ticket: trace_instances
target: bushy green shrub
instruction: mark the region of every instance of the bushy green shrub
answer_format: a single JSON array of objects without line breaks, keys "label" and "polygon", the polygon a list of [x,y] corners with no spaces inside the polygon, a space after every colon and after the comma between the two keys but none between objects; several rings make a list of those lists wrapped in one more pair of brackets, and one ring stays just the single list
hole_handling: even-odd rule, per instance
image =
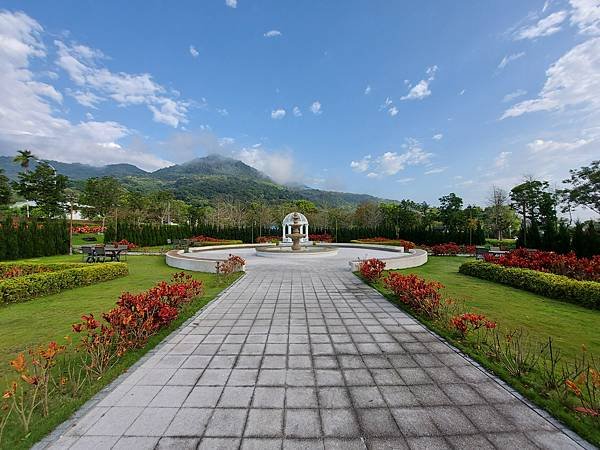
[{"label": "bushy green shrub", "polygon": [[[0,282],[0,304],[4,304],[27,301],[36,297],[53,294],[64,290],[93,284],[128,275],[128,266],[124,263],[110,262],[108,263],[88,265],[82,264],[57,264],[37,265],[48,267],[54,271],[35,273],[28,275],[5,279]],[[6,264],[1,266],[15,266],[18,264]],[[23,265],[31,268],[32,264],[23,264]]]},{"label": "bushy green shrub", "polygon": [[463,264],[459,267],[459,272],[468,275],[507,285],[539,294],[551,298],[562,300],[592,309],[600,309],[600,283],[589,281],[579,281],[563,276],[527,269],[506,267],[482,261],[471,261]]}]

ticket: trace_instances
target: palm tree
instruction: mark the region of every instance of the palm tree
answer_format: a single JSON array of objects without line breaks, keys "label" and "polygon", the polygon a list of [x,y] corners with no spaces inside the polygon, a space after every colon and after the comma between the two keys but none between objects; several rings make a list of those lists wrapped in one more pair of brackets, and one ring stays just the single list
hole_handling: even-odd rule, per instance
[{"label": "palm tree", "polygon": [[[14,162],[19,163],[24,170],[28,174],[31,161],[36,159],[32,152],[28,150],[19,150],[16,155],[13,159]],[[29,209],[29,205],[26,201],[26,210],[27,218],[31,217],[30,216]]]}]

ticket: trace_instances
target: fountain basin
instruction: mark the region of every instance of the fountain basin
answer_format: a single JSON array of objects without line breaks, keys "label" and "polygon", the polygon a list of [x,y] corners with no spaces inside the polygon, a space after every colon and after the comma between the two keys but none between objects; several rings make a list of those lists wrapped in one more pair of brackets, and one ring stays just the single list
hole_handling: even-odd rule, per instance
[{"label": "fountain basin", "polygon": [[288,246],[272,246],[256,247],[255,250],[257,256],[266,257],[284,257],[288,258],[309,257],[320,257],[333,256],[338,253],[338,247],[328,247],[316,246],[312,246],[302,246],[300,250],[292,250],[292,247]]}]

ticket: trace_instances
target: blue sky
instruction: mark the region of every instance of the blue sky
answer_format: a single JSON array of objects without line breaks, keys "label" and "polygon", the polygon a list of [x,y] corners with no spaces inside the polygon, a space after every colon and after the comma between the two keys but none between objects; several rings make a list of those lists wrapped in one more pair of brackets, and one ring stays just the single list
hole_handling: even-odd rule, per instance
[{"label": "blue sky", "polygon": [[281,182],[301,183],[320,188],[368,193],[387,198],[434,202],[452,190],[470,202],[483,202],[492,184],[509,188],[528,174],[559,183],[569,171],[600,156],[600,0],[461,2],[459,7],[449,2],[352,1],[324,2],[218,0],[201,2],[124,2],[62,1],[56,2],[0,1],[0,143],[0,154],[11,154],[25,146],[44,158],[97,164],[129,162],[149,170],[214,152],[241,159]]}]

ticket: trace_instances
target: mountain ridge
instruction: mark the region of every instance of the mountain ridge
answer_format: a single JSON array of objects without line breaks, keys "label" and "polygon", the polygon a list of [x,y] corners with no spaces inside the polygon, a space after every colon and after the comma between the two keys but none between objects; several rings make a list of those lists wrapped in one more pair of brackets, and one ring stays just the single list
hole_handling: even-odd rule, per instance
[{"label": "mountain ridge", "polygon": [[[367,201],[382,201],[378,198],[370,195],[316,189],[306,186],[288,186],[276,183],[263,173],[239,160],[219,155],[209,155],[193,159],[185,163],[173,165],[150,172],[141,169],[134,165],[125,163],[96,166],[79,163],[70,163],[48,160],[57,172],[67,176],[76,187],[82,187],[85,180],[94,177],[113,176],[123,183],[125,187],[133,191],[142,193],[158,190],[171,190],[178,199],[193,203],[204,203],[223,198],[245,201],[263,201],[277,203],[300,200],[309,200],[321,206],[341,206],[354,205]],[[22,168],[8,156],[0,156],[0,165],[9,179],[15,180]],[[32,162],[31,169],[34,169],[36,164]]]}]

